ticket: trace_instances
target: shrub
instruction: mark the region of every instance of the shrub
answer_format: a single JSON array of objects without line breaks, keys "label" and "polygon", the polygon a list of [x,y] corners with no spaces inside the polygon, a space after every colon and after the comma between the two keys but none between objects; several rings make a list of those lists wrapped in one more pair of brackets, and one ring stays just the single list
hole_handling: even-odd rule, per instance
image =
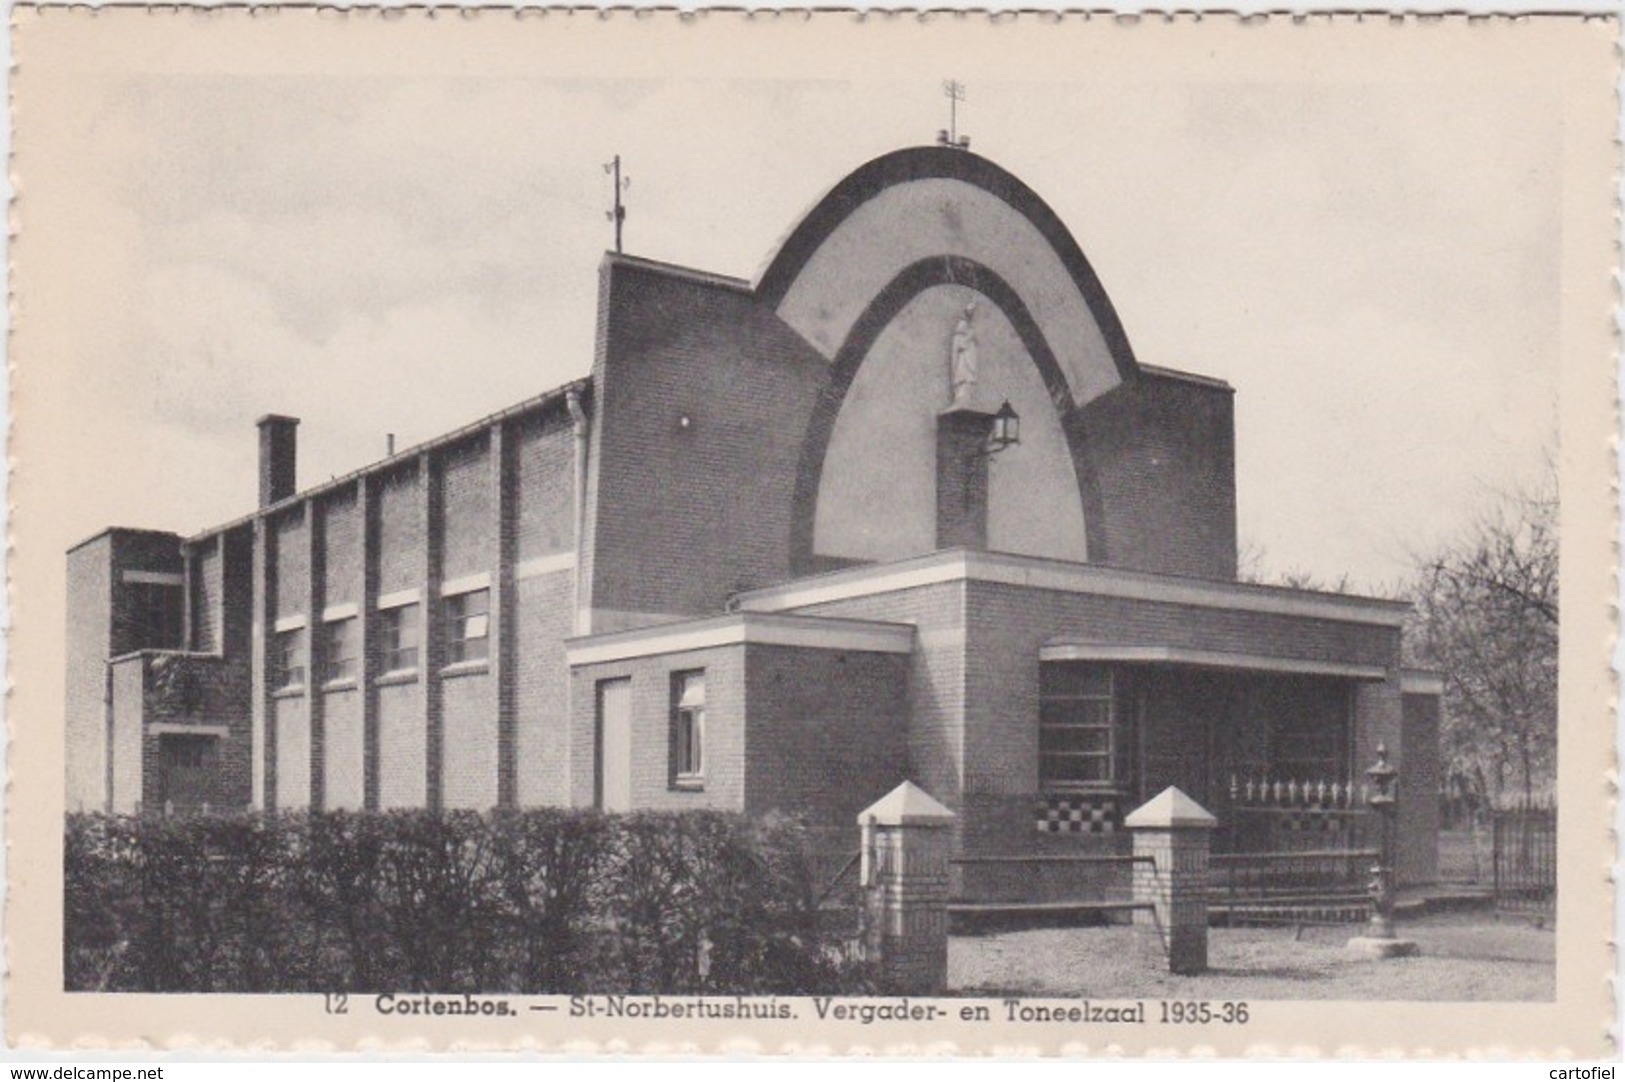
[{"label": "shrub", "polygon": [[858,990],[863,975],[843,961],[842,940],[822,930],[803,829],[790,819],[753,820],[723,813],[642,813],[610,817],[591,811],[538,809],[526,811],[242,814],[174,818],[70,815],[66,829],[64,973],[69,990],[284,992],[309,991],[813,993]]}]

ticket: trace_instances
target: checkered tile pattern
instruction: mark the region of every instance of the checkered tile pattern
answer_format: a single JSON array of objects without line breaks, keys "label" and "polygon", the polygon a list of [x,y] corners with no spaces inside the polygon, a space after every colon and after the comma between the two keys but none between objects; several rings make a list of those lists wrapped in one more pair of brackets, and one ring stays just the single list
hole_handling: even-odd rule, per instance
[{"label": "checkered tile pattern", "polygon": [[1118,799],[1112,796],[1051,796],[1044,799],[1038,810],[1037,829],[1043,833],[1064,833],[1098,835],[1108,835],[1114,833],[1118,825]]},{"label": "checkered tile pattern", "polygon": [[1346,817],[1328,813],[1316,808],[1297,808],[1289,811],[1282,819],[1282,825],[1286,831],[1294,833],[1310,833],[1337,834],[1346,824]]}]

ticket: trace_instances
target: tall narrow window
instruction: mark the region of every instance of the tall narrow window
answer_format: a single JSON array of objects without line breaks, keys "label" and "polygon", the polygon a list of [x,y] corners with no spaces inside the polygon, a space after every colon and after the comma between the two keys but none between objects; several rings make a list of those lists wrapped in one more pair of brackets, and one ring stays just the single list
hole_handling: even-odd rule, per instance
[{"label": "tall narrow window", "polygon": [[483,660],[488,657],[489,635],[489,589],[477,589],[446,597],[443,602],[446,628],[447,662],[451,664]]},{"label": "tall narrow window", "polygon": [[354,681],[357,674],[357,620],[351,617],[327,621],[323,626],[322,683],[329,684]]},{"label": "tall narrow window", "polygon": [[417,603],[396,605],[379,613],[379,628],[382,657],[382,667],[385,674],[415,670],[418,663],[419,624]]},{"label": "tall narrow window", "polygon": [[673,784],[678,787],[697,788],[703,783],[705,715],[705,687],[703,670],[673,674],[672,744],[671,753]]},{"label": "tall narrow window", "polygon": [[303,687],[305,683],[304,642],[304,628],[295,628],[276,633],[274,644],[273,686],[275,690],[291,690]]},{"label": "tall narrow window", "polygon": [[1039,745],[1039,772],[1041,786],[1047,789],[1109,788],[1126,779],[1119,778],[1116,713],[1112,672],[1103,666],[1065,663],[1052,663],[1041,666],[1041,691]]}]

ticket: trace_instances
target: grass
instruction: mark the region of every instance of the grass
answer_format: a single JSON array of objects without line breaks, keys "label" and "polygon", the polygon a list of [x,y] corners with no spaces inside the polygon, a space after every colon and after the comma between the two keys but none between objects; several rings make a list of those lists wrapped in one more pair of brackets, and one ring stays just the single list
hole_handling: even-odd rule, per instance
[{"label": "grass", "polygon": [[1132,930],[1124,927],[1044,928],[951,938],[949,948],[949,987],[958,994],[1089,997],[1097,999],[1179,998],[1237,1000],[1539,1001],[1555,998],[1554,934],[1522,920],[1475,913],[1432,916],[1400,924],[1399,935],[1420,942],[1421,957],[1380,961],[1352,960],[1345,955],[1344,944],[1360,926],[1311,927],[1298,934],[1291,928],[1209,930],[1209,971],[1199,976],[1175,976],[1137,944]]}]

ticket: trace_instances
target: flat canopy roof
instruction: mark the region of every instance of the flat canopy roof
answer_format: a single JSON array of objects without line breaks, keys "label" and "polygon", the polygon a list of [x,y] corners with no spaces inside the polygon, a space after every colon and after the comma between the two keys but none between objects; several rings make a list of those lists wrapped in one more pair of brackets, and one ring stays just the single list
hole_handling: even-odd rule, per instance
[{"label": "flat canopy roof", "polygon": [[1175,665],[1237,671],[1316,675],[1381,682],[1389,676],[1385,667],[1333,661],[1205,650],[1171,645],[1132,645],[1056,639],[1041,647],[1040,660],[1045,662],[1070,661],[1114,662]]},{"label": "flat canopy roof", "polygon": [[631,630],[566,639],[566,657],[570,667],[725,646],[764,645],[863,652],[905,654],[913,652],[915,629],[913,625],[861,620],[800,615],[737,612],[720,617],[664,623]]},{"label": "flat canopy roof", "polygon": [[739,599],[744,610],[776,612],[947,582],[965,580],[1082,594],[1401,628],[1412,606],[1403,602],[1350,595],[1147,572],[1005,553],[954,548],[902,560],[843,569],[745,593]]}]

